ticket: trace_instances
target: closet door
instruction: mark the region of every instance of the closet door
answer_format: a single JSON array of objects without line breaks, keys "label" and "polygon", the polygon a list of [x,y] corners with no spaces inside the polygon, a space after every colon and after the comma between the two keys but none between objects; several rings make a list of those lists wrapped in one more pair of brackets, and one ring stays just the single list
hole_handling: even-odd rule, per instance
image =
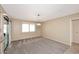
[{"label": "closet door", "polygon": [[73,23],[73,42],[78,43],[79,43],[79,20],[74,20]]}]

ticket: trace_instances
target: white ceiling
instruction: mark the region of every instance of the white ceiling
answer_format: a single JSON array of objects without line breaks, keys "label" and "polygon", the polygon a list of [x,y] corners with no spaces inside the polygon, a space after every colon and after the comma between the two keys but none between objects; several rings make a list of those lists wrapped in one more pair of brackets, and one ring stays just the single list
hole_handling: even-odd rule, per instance
[{"label": "white ceiling", "polygon": [[[33,21],[38,21],[42,22],[45,21],[59,17],[69,15],[74,13],[79,12],[79,4],[3,4],[2,6],[7,13],[11,16],[19,19]],[[39,12],[40,16],[37,16]]]}]

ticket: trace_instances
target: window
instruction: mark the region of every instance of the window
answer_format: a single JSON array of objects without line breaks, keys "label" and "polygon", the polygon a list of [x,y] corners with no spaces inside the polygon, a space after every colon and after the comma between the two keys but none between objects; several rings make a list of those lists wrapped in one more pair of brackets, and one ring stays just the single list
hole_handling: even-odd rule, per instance
[{"label": "window", "polygon": [[35,28],[36,30],[35,25],[35,24],[22,24],[22,32],[35,32]]},{"label": "window", "polygon": [[7,26],[8,25],[4,24],[4,33],[7,33]]},{"label": "window", "polygon": [[30,24],[30,32],[35,32],[35,24]]},{"label": "window", "polygon": [[22,24],[22,32],[29,32],[29,24]]}]

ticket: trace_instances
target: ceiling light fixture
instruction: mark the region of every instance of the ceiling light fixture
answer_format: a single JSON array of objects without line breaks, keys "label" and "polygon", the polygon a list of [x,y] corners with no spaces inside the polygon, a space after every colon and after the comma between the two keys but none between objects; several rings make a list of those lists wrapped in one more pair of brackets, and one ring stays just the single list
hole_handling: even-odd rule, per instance
[{"label": "ceiling light fixture", "polygon": [[5,13],[3,13],[3,15],[8,15]]},{"label": "ceiling light fixture", "polygon": [[38,23],[35,25],[42,26],[40,25],[42,24]]}]

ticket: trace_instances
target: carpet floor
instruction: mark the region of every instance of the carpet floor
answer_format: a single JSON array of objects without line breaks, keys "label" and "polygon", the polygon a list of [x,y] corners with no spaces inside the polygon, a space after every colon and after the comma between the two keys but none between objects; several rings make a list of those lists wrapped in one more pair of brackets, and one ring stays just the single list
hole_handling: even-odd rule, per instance
[{"label": "carpet floor", "polygon": [[65,54],[70,53],[79,53],[79,45],[75,44],[70,47],[64,44],[51,40],[44,38],[30,38],[32,39],[28,39],[16,41],[12,42],[10,48],[9,46],[5,52],[5,54],[64,54],[67,53]]}]

